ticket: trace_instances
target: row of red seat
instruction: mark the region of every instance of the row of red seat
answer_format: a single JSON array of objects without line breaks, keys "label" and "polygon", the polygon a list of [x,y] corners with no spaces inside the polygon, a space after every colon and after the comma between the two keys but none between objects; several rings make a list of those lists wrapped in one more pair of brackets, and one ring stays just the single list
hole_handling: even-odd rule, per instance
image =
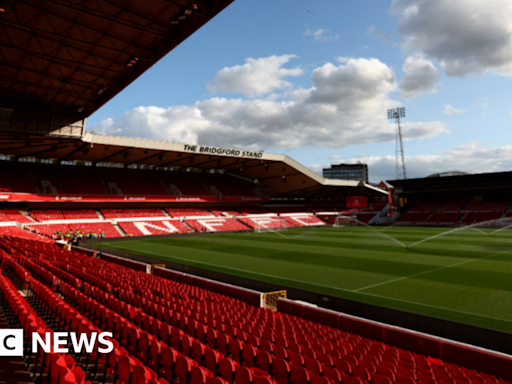
[{"label": "row of red seat", "polygon": [[[137,358],[151,362],[151,345],[162,343],[228,382],[234,378],[238,383],[255,381],[255,375],[284,384],[329,383],[338,384],[342,382],[355,383],[450,383],[454,382],[497,383],[496,378],[473,370],[448,364],[440,360],[419,355],[322,325],[284,314],[275,315],[269,312],[203,289],[149,275],[73,252],[60,251],[49,245],[26,242],[9,243],[9,250],[45,263],[43,268],[76,286],[78,278],[84,288],[83,294],[67,283],[61,282],[61,294],[69,298],[68,303],[89,317],[93,317],[102,328],[108,328],[108,312],[118,320],[113,321],[114,333],[121,336],[120,341],[137,353]],[[207,355],[216,362],[214,355],[224,358],[223,369],[205,365]],[[132,344],[128,332],[138,332],[139,338],[132,336]],[[136,327],[137,331],[126,331],[122,329]],[[147,336],[140,350],[138,343]],[[83,295],[80,304],[76,295]],[[118,323],[125,325],[116,329]]]},{"label": "row of red seat", "polygon": [[18,211],[13,209],[8,209],[6,210],[0,210],[0,222],[12,222],[27,223],[31,223],[34,222]]},{"label": "row of red seat", "polygon": [[[16,318],[20,327],[24,329],[25,338],[23,348],[29,350],[32,344],[32,333],[38,333],[44,341],[46,338],[46,333],[52,333],[43,320],[34,310],[23,296],[18,291],[14,285],[7,277],[0,275],[0,290],[7,305],[2,305],[4,312],[11,312],[14,316],[10,318]],[[76,362],[71,355],[53,352],[53,345],[51,345],[51,351],[46,353],[40,347],[35,357],[35,363],[33,368],[34,376],[37,374],[38,364],[42,364],[38,376],[41,383],[43,371],[47,372],[48,378],[51,378],[52,382],[57,384],[90,384],[90,382],[85,380],[85,372],[78,366],[76,366]],[[3,257],[4,261],[10,258]],[[31,284],[35,282],[31,278]]]},{"label": "row of red seat", "polygon": [[36,220],[40,222],[52,220],[70,220],[93,219],[99,219],[99,217],[95,210],[91,209],[79,209],[75,210],[69,209],[64,210],[50,209],[45,210],[34,210],[30,211],[30,216]]}]

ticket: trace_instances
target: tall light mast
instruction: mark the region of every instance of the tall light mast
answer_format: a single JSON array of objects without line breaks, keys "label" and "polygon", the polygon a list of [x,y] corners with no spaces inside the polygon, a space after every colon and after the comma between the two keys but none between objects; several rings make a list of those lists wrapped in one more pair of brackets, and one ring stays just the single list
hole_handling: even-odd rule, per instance
[{"label": "tall light mast", "polygon": [[407,179],[404,153],[402,135],[400,121],[401,118],[405,118],[405,107],[388,109],[388,119],[395,119],[397,126],[396,136],[395,159],[395,165],[396,179]]}]

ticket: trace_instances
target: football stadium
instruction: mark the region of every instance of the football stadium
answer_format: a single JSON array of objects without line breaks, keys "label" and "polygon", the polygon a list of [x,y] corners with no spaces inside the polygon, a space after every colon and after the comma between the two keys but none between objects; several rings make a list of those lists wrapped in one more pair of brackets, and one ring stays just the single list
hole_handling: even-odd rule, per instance
[{"label": "football stadium", "polygon": [[[460,172],[437,173],[428,177],[390,180],[385,183],[325,178],[286,155],[245,149],[114,136],[86,131],[86,119],[168,54],[227,7],[232,0],[170,1],[158,0],[82,1],[5,1],[0,16],[2,53],[0,63],[0,317],[3,345],[0,349],[0,383],[133,384],[359,384],[512,383],[512,172],[468,174]],[[77,340],[56,342],[59,334],[95,335],[86,350],[72,349]],[[22,329],[18,354],[10,353],[10,331]],[[107,332],[113,349],[106,353],[95,336]]]}]

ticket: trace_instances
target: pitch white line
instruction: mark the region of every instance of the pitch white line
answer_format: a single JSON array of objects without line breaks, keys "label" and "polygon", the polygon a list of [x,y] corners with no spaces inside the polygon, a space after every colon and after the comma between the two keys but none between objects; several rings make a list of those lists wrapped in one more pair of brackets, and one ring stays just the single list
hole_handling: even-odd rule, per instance
[{"label": "pitch white line", "polygon": [[[308,281],[298,280],[292,279],[273,275],[240,269],[206,262],[199,261],[163,254],[136,249],[114,245],[112,245],[113,247],[123,249],[150,254],[161,256],[168,258],[175,259],[201,264],[232,270],[242,272],[280,279],[319,286],[327,288],[339,290],[347,292],[353,292],[352,290],[335,287],[330,286],[321,284],[306,282]],[[108,242],[103,244],[109,244]]]},{"label": "pitch white line", "polygon": [[[352,290],[346,289],[310,282],[272,275],[230,267],[204,262],[187,259],[163,254],[125,247],[121,247],[110,243],[102,243],[107,244],[117,248],[161,256],[168,258],[172,258],[185,261],[228,269],[241,272],[269,277],[311,285],[347,292],[355,293],[363,295],[376,297],[394,301],[397,301],[421,306],[453,312],[479,317],[502,321],[508,322],[512,322],[512,320],[488,316],[467,312],[431,305],[384,296]],[[488,257],[494,256],[501,253],[506,253],[510,251],[505,251],[499,253],[487,256]],[[473,261],[479,259],[474,259]]]},{"label": "pitch white line", "polygon": [[426,271],[411,275],[402,277],[387,281],[360,288],[352,291],[357,292],[379,286],[399,281],[426,274],[437,271],[457,266],[475,261],[484,259],[501,254],[511,252],[509,251],[503,251],[480,258],[476,258],[457,263],[450,265]]}]

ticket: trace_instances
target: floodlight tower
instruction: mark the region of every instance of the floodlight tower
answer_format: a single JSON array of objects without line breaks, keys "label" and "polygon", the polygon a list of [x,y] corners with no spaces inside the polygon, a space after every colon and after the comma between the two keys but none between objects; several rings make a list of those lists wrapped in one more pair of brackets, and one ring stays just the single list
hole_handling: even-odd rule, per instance
[{"label": "floodlight tower", "polygon": [[402,178],[407,180],[405,161],[403,145],[402,135],[401,131],[400,118],[405,118],[405,107],[398,108],[388,109],[388,119],[395,119],[397,126],[396,138],[395,159],[395,164],[396,178],[398,179]]}]

